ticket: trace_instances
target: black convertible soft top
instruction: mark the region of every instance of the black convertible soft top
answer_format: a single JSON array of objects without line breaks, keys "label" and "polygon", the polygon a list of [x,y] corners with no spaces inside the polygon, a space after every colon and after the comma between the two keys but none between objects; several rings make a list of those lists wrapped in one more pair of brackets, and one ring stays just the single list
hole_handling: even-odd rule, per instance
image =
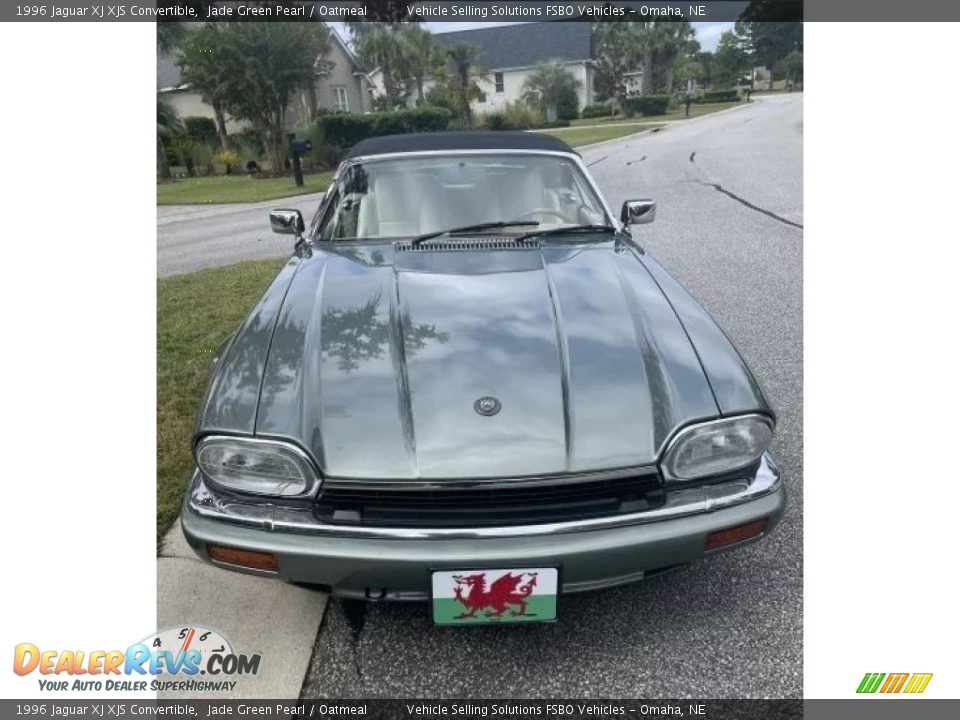
[{"label": "black convertible soft top", "polygon": [[500,131],[488,131],[486,132],[438,132],[402,134],[369,138],[358,143],[350,149],[345,158],[409,152],[471,150],[534,150],[572,153],[576,152],[560,139],[543,133]]}]

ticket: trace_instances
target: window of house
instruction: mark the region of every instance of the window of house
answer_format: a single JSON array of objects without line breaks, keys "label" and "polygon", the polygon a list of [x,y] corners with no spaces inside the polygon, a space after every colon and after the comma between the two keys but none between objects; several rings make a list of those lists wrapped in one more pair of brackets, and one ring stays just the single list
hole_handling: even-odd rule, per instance
[{"label": "window of house", "polygon": [[478,103],[485,103],[487,99],[487,97],[486,93],[482,92],[480,92],[478,98]]},{"label": "window of house", "polygon": [[333,109],[337,112],[349,112],[349,105],[346,88],[342,86],[332,86],[333,98]]},{"label": "window of house", "polygon": [[494,73],[495,88],[495,92],[500,93],[504,92],[504,82],[503,73]]}]

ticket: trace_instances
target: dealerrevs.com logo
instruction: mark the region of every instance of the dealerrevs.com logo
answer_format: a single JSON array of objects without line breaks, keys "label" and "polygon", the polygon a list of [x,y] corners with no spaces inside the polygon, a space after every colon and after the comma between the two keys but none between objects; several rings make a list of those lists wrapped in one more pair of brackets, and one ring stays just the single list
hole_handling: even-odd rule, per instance
[{"label": "dealerrevs.com logo", "polygon": [[923,693],[933,676],[933,673],[872,673],[868,672],[864,676],[855,692],[862,694],[871,694],[875,693],[890,694],[904,693],[909,694],[918,694]]},{"label": "dealerrevs.com logo", "polygon": [[15,646],[13,668],[16,675],[27,676],[36,673],[40,689],[46,691],[137,691],[197,692],[232,691],[237,685],[236,677],[257,675],[262,655],[237,653],[226,637],[214,630],[195,626],[184,626],[167,629],[149,636],[123,650],[43,650],[31,643],[22,643]]}]

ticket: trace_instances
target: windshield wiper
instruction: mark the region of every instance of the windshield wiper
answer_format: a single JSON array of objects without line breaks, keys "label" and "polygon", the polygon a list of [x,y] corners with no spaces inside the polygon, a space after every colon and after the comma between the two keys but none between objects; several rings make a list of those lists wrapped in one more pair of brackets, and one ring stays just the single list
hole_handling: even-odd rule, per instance
[{"label": "windshield wiper", "polygon": [[413,239],[411,243],[414,247],[427,240],[449,234],[476,231],[513,226],[537,226],[541,223],[537,221],[498,221],[496,222],[487,222],[422,234]]},{"label": "windshield wiper", "polygon": [[596,231],[609,232],[616,233],[618,229],[610,225],[590,224],[585,224],[581,225],[570,225],[529,232],[519,236],[515,240],[520,241],[531,238],[570,233]]}]

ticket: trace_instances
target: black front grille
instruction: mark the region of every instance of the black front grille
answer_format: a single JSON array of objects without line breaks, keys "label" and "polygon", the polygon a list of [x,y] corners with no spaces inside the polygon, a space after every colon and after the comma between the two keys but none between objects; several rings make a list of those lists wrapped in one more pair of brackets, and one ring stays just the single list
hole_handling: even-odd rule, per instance
[{"label": "black front grille", "polygon": [[324,487],[315,509],[317,518],[327,523],[395,527],[470,527],[546,523],[603,517],[641,511],[657,507],[665,501],[662,486],[657,472],[641,472],[620,477],[592,478],[574,482],[532,483],[517,482],[508,486],[489,487],[475,486],[467,488],[393,489],[386,483],[376,486],[351,486],[347,482],[331,483]]}]

